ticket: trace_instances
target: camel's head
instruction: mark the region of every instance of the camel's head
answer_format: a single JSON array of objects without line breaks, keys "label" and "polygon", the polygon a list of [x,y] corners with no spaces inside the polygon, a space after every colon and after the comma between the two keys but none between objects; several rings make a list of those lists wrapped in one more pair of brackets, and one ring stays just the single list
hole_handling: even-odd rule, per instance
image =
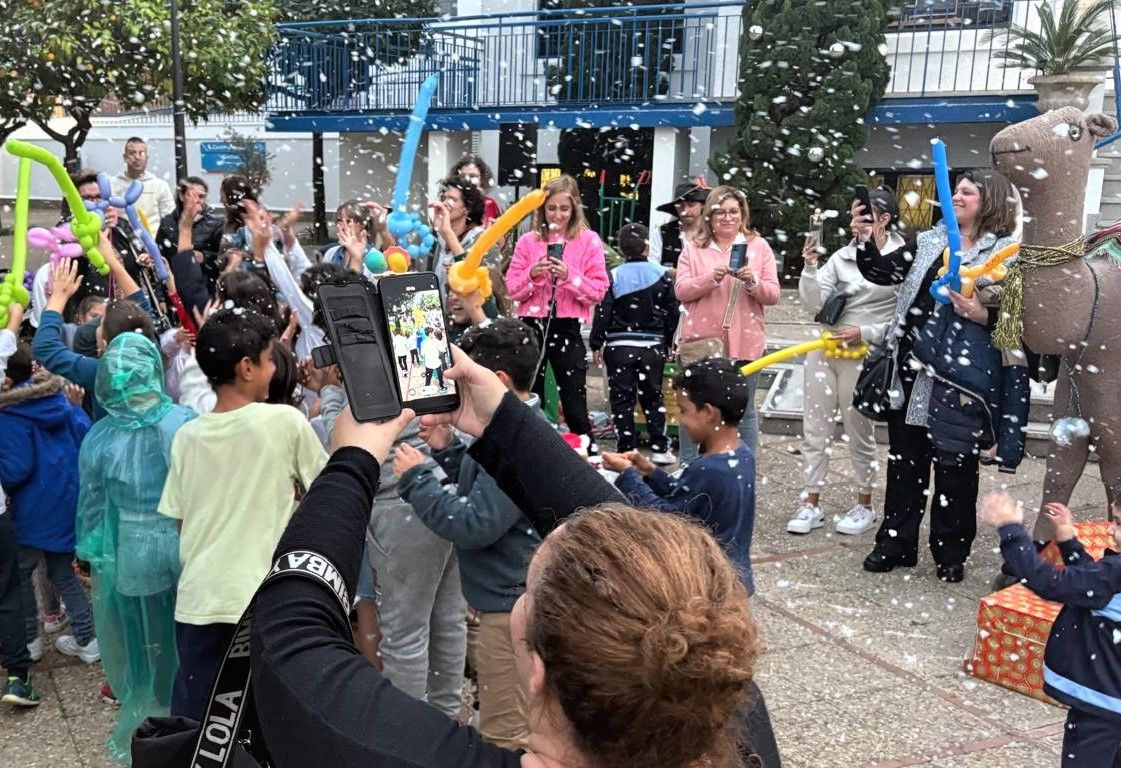
[{"label": "camel's head", "polygon": [[[1018,187],[1029,190],[1041,184],[1054,185],[1054,176],[1077,177],[1079,171],[1088,172],[1092,151],[1097,138],[1108,135],[1117,129],[1117,120],[1107,115],[1085,113],[1073,106],[1067,106],[1009,126],[998,132],[991,141],[990,148],[993,168],[1005,175]],[[1084,189],[1070,190],[1071,194],[1084,195]]]},{"label": "camel's head", "polygon": [[998,132],[991,141],[990,150],[993,168],[1006,176],[1022,192],[1025,212],[1024,241],[1039,244],[1052,244],[1071,241],[1082,233],[1083,204],[1094,145],[1098,138],[1110,134],[1117,129],[1117,120],[1107,115],[1086,113],[1073,106],[1067,106],[1009,126]]}]

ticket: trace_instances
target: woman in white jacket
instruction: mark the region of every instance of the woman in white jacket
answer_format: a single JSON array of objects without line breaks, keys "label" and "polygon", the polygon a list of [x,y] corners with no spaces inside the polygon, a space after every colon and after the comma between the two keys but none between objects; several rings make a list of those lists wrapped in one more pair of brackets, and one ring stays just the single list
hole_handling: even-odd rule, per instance
[{"label": "woman in white jacket", "polygon": [[[857,503],[835,522],[838,534],[860,534],[872,528],[878,518],[872,504],[875,453],[874,424],[852,407],[853,393],[863,361],[828,357],[820,350],[807,355],[804,368],[804,490],[801,504],[786,526],[789,533],[804,534],[824,525],[825,519],[819,500],[827,475],[836,416],[839,409],[853,467],[853,482],[857,491]],[[873,209],[868,216],[855,216],[850,226],[854,239],[835,253],[819,268],[817,247],[810,247],[803,253],[805,264],[799,282],[800,295],[807,311],[815,316],[832,296],[845,295],[844,308],[832,324],[820,326],[854,347],[861,342],[881,344],[890,325],[898,287],[876,285],[864,279],[856,264],[857,245],[872,238],[882,254],[906,247],[904,239],[891,228],[898,215],[897,201],[889,190],[882,188],[869,192]]]}]

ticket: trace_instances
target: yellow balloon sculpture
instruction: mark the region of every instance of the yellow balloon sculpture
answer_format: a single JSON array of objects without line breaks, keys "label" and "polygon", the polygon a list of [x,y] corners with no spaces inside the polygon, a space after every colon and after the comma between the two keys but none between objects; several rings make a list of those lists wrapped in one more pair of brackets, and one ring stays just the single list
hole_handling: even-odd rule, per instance
[{"label": "yellow balloon sculpture", "polygon": [[[994,282],[999,282],[1005,279],[1008,273],[1008,269],[1004,262],[1017,254],[1020,248],[1020,244],[1014,243],[999,250],[981,265],[961,269],[962,290],[961,295],[967,298],[971,298],[977,281],[981,278],[987,276]],[[942,276],[947,272],[949,260],[949,248],[943,251],[943,265],[937,275]]]},{"label": "yellow balloon sculpture", "polygon": [[482,260],[486,253],[511,229],[523,218],[544,203],[546,196],[543,190],[535,189],[509,208],[483,232],[472,246],[465,259],[452,265],[448,275],[448,286],[457,293],[467,295],[479,291],[484,299],[488,298],[493,290],[488,269],[482,265]]},{"label": "yellow balloon sculpture", "polygon": [[829,331],[824,331],[818,339],[808,341],[782,349],[751,362],[741,368],[742,375],[749,376],[767,367],[819,349],[823,349],[826,357],[849,359],[860,359],[866,356],[871,348],[864,341],[853,347],[845,346],[841,340],[836,338]]}]

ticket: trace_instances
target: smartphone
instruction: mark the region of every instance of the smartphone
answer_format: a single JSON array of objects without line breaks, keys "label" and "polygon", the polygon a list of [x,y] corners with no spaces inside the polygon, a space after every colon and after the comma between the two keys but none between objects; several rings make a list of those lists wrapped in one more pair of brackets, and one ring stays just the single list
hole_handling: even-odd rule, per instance
[{"label": "smartphone", "polygon": [[459,407],[459,395],[455,382],[444,377],[444,373],[451,364],[450,345],[447,335],[446,312],[436,275],[428,272],[386,275],[380,279],[378,285],[385,327],[391,340],[390,356],[402,407],[412,408],[418,415],[451,411]]},{"label": "smartphone", "polygon": [[562,242],[558,243],[552,243],[547,246],[547,251],[546,258],[550,259],[563,260],[563,255],[565,247],[565,243]]},{"label": "smartphone", "polygon": [[363,281],[340,285],[324,284],[319,287],[318,293],[331,345],[313,350],[313,361],[318,368],[338,362],[341,369],[350,407],[355,419],[362,422],[392,418],[400,414],[401,406],[396,383],[392,377],[387,361],[392,348],[386,333],[379,298],[371,283]]},{"label": "smartphone", "polygon": [[745,266],[747,243],[734,243],[731,247],[729,262],[729,270],[734,273]]},{"label": "smartphone", "polygon": [[855,189],[857,200],[864,208],[864,215],[870,217],[874,216],[868,188],[866,185],[856,185]]}]

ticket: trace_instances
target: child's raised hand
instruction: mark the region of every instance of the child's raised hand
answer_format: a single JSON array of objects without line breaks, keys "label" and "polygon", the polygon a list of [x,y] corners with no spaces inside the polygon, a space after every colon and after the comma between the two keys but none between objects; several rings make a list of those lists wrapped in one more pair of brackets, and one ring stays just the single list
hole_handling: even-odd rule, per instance
[{"label": "child's raised hand", "polygon": [[620,473],[634,466],[626,454],[615,453],[611,452],[602,452],[601,456],[603,467],[608,470]]},{"label": "child's raised hand", "polygon": [[404,473],[413,468],[424,464],[425,460],[425,455],[415,448],[404,442],[396,447],[393,465],[393,472],[397,477],[401,477]]},{"label": "child's raised hand", "polygon": [[67,399],[73,406],[80,407],[83,403],[85,392],[84,388],[76,384],[70,383],[64,384],[64,393]]},{"label": "child's raised hand", "polygon": [[1056,530],[1056,539],[1059,541],[1067,541],[1075,537],[1075,531],[1071,512],[1067,506],[1063,504],[1055,502],[1051,502],[1044,505],[1044,513],[1052,519]]},{"label": "child's raised hand", "polygon": [[419,435],[431,449],[439,451],[447,447],[451,442],[453,435],[453,431],[451,426],[447,424],[441,424],[429,426],[422,423],[419,428]]},{"label": "child's raised hand", "polygon": [[83,279],[79,272],[78,262],[74,259],[63,259],[51,272],[52,289],[48,309],[53,309],[61,312],[67,302],[78,290],[82,283]]},{"label": "child's raised hand", "polygon": [[1022,503],[1014,499],[1005,492],[990,492],[983,497],[978,505],[982,522],[996,530],[1008,524],[1023,524],[1023,510]]}]

